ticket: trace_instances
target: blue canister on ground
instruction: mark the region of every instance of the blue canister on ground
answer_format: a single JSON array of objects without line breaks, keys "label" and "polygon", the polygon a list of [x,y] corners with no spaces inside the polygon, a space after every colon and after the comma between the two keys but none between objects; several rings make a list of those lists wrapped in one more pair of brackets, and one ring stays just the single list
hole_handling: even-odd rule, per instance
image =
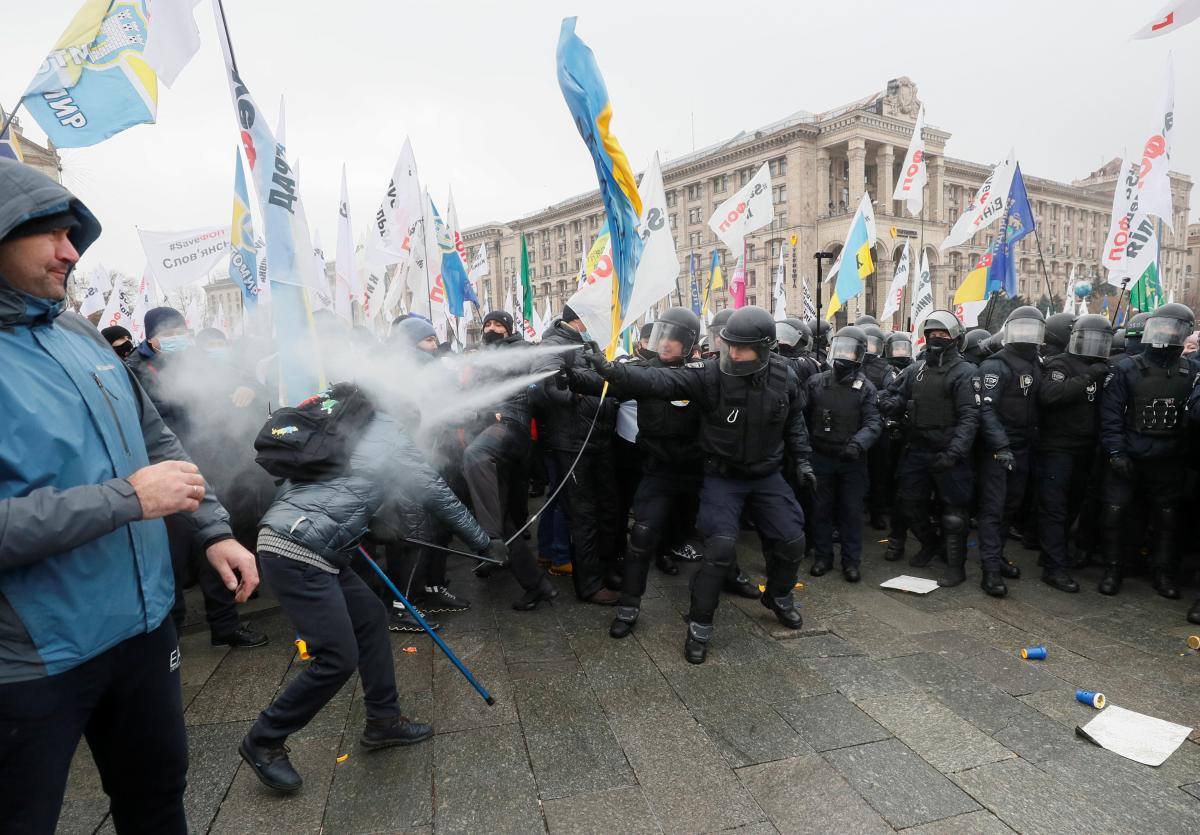
[{"label": "blue canister on ground", "polygon": [[1042,660],[1047,658],[1047,648],[1043,645],[1039,645],[1021,649],[1021,658],[1028,660]]},{"label": "blue canister on ground", "polygon": [[1077,689],[1076,694],[1076,699],[1081,703],[1097,709],[1104,709],[1106,702],[1104,694],[1098,692],[1081,689]]}]

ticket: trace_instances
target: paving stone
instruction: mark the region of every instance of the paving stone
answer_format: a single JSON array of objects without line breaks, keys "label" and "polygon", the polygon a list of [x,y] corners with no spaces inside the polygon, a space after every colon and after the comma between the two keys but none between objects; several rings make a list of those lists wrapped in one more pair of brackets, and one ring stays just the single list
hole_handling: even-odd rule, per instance
[{"label": "paving stone", "polygon": [[1056,689],[1062,686],[1062,680],[1038,668],[1040,662],[1023,660],[1015,653],[1005,653],[955,631],[948,631],[919,635],[917,640],[926,650],[935,653],[952,662],[958,667],[967,670],[992,683],[1011,695],[1018,696],[1039,691]]},{"label": "paving stone", "polygon": [[872,659],[861,657],[840,657],[836,658],[816,658],[802,659],[803,665],[823,678],[852,701],[879,693],[892,693],[915,692],[915,686],[902,676]]},{"label": "paving stone", "polygon": [[304,779],[304,787],[293,795],[283,795],[262,785],[249,767],[242,762],[209,832],[216,833],[257,833],[266,832],[317,833],[321,831],[328,791],[339,747],[339,740],[335,738],[317,738],[289,745],[291,762]]},{"label": "paving stone", "polygon": [[523,679],[516,682],[516,693],[521,724],[541,799],[546,799],[633,785],[633,774],[583,673],[564,676],[547,676],[537,679]]},{"label": "paving stone", "polygon": [[55,831],[60,835],[93,835],[108,821],[109,801],[106,797],[101,799],[64,800]]},{"label": "paving stone", "polygon": [[912,636],[899,632],[893,627],[861,611],[854,611],[833,616],[826,623],[830,630],[866,655],[873,658],[888,658],[911,654],[921,650],[920,644],[916,642]]},{"label": "paving stone", "polygon": [[775,708],[799,734],[807,745],[819,752],[885,739],[891,734],[842,695],[833,693],[776,704]]},{"label": "paving stone", "polygon": [[[365,749],[356,742],[366,717],[360,692],[356,697],[337,755],[348,755],[348,759],[335,765],[324,817],[324,830],[328,832],[357,832],[409,831],[432,823],[432,771],[435,742],[431,740],[415,745],[376,750]],[[432,714],[431,693],[408,695],[404,709],[413,717],[422,718]]]},{"label": "paving stone", "polygon": [[213,822],[242,762],[237,748],[252,723],[247,722],[188,727],[188,749],[189,755],[187,785],[184,801],[189,832],[207,832]]},{"label": "paving stone", "polygon": [[979,806],[971,797],[935,770],[897,739],[889,739],[858,746],[827,751],[824,756],[871,805],[895,828],[910,827],[977,810]]},{"label": "paving stone", "polygon": [[233,651],[227,646],[212,646],[210,631],[205,628],[194,633],[180,635],[179,642],[181,659],[186,659],[186,663],[181,663],[181,687],[194,687],[198,691],[217,668],[225,655]]},{"label": "paving stone", "polygon": [[619,743],[623,748],[649,804],[660,824],[668,832],[692,832],[730,828],[759,820],[761,816],[756,806],[725,764],[715,746],[686,711],[658,705],[614,715],[611,721]]},{"label": "paving stone", "polygon": [[1090,802],[1119,822],[1120,831],[1200,832],[1200,805],[1188,794],[1159,780],[1151,769],[1096,746],[1085,748],[1076,748],[1037,764],[1038,768],[1063,782],[1072,783],[1088,796]]},{"label": "paving stone", "polygon": [[1200,800],[1200,782],[1187,785],[1181,786],[1182,790],[1190,794]]},{"label": "paving stone", "polygon": [[834,769],[818,755],[808,755],[739,769],[738,777],[778,830],[784,833],[889,833],[891,828]]},{"label": "paving stone", "polygon": [[[429,692],[433,687],[434,662],[436,658],[445,658],[442,652],[427,636],[408,633],[389,632],[398,691],[403,706],[407,694]],[[445,636],[453,651],[457,652],[457,636]],[[407,649],[416,649],[408,653]]]},{"label": "paving stone", "polygon": [[577,794],[567,798],[543,801],[543,809],[550,835],[606,835],[617,832],[633,835],[657,835],[660,831],[639,787],[627,787],[599,792]]},{"label": "paving stone", "polygon": [[902,830],[907,835],[960,835],[960,833],[971,833],[971,835],[1010,835],[1014,831],[989,811],[981,810]]},{"label": "paving stone", "polygon": [[692,714],[721,753],[728,765],[734,768],[808,754],[813,751],[778,713],[765,702],[755,698],[735,703],[717,704],[691,709]]},{"label": "paving stone", "polygon": [[185,715],[185,722],[190,725],[222,723],[256,719],[261,710],[271,702],[295,655],[293,644],[294,633],[282,614],[256,621],[255,625],[267,633],[271,642],[267,647],[229,651],[192,700]]},{"label": "paving stone", "polygon": [[1021,833],[1056,835],[1063,833],[1090,835],[1094,833],[1128,831],[1075,787],[1041,771],[1025,760],[1017,759],[989,764],[954,775],[954,781],[1007,825]]},{"label": "paving stone", "polygon": [[447,659],[440,655],[435,658],[433,687],[434,701],[434,726],[438,733],[447,733],[472,728],[516,723],[517,713],[511,682],[506,670],[499,640],[494,632],[471,632],[458,636],[451,648],[462,662],[495,699],[495,705],[488,706],[456,667]]},{"label": "paving stone", "polygon": [[644,647],[641,631],[648,624],[640,623],[634,635],[621,640],[615,640],[607,635],[607,626],[603,632],[594,630],[574,634],[568,639],[592,687],[599,689],[651,683],[663,683],[662,674],[656,666]]},{"label": "paving stone", "polygon": [[838,657],[862,655],[862,651],[837,635],[826,632],[817,634],[802,635],[787,643],[786,648],[800,657],[807,658],[815,658]]},{"label": "paving stone", "polygon": [[519,726],[511,724],[477,728],[436,736],[434,740],[434,795],[436,802],[434,817],[434,832],[441,833],[480,832],[513,833],[543,833],[544,827],[539,808],[536,784],[530,768]]},{"label": "paving stone", "polygon": [[1013,753],[933,699],[924,696],[900,695],[880,695],[860,700],[858,704],[861,709],[908,746],[940,772],[950,773],[1011,757]]},{"label": "paving stone", "polygon": [[895,631],[905,634],[913,634],[942,631],[946,628],[946,624],[939,615],[921,611],[910,606],[905,602],[911,596],[895,596],[897,593],[887,593],[876,588],[864,587],[861,593],[857,594],[854,599],[856,611],[869,612],[871,617],[888,625]]},{"label": "paving stone", "polygon": [[506,663],[559,661],[575,659],[575,654],[565,634],[557,621],[531,618],[528,613],[513,613],[524,617],[500,618],[499,633]]},{"label": "paving stone", "polygon": [[902,676],[930,693],[961,717],[988,734],[1006,726],[1015,715],[1028,708],[996,686],[936,655],[926,653],[879,662],[886,670]]}]

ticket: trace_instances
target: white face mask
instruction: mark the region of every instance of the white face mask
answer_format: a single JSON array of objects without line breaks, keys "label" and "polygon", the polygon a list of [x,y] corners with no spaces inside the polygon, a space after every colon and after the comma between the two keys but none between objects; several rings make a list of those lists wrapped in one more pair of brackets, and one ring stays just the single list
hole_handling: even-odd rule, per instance
[{"label": "white face mask", "polygon": [[185,334],[181,335],[166,336],[158,338],[159,350],[164,353],[172,353],[185,350],[193,344],[190,336]]}]

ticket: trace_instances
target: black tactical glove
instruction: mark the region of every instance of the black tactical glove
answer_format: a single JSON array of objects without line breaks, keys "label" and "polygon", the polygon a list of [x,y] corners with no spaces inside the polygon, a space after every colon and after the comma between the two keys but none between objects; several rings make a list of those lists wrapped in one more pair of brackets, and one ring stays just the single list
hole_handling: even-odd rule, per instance
[{"label": "black tactical glove", "polygon": [[1098,382],[1104,378],[1110,369],[1107,364],[1102,362],[1098,362],[1090,365],[1087,370],[1087,375],[1091,381]]},{"label": "black tactical glove", "polygon": [[496,538],[491,538],[487,548],[478,552],[480,556],[484,556],[491,560],[497,561],[501,567],[509,563],[509,549],[502,539]]},{"label": "black tactical glove", "polygon": [[588,364],[599,374],[607,379],[614,365],[608,360],[603,351],[597,343],[593,341],[589,341],[586,345],[583,355]]},{"label": "black tactical glove", "polygon": [[574,370],[571,366],[564,366],[555,374],[554,383],[559,390],[569,390],[576,381],[577,377]]},{"label": "black tactical glove", "polygon": [[1110,456],[1109,464],[1112,472],[1121,479],[1131,479],[1134,473],[1131,459],[1126,453],[1115,453]]},{"label": "black tactical glove", "polygon": [[861,457],[863,451],[857,443],[851,442],[838,454],[839,461],[847,463],[853,463],[858,461]]},{"label": "black tactical glove", "polygon": [[1007,449],[1003,449],[993,453],[993,458],[999,463],[1004,466],[1007,471],[1013,471],[1015,464],[1015,457],[1011,451]]},{"label": "black tactical glove", "polygon": [[952,453],[948,451],[942,451],[935,454],[930,464],[931,471],[937,473],[947,472],[954,467],[957,461],[957,457]]},{"label": "black tactical glove", "polygon": [[817,487],[817,479],[810,463],[806,460],[802,460],[796,464],[796,468],[795,472],[798,485],[803,492],[808,495],[814,495]]}]

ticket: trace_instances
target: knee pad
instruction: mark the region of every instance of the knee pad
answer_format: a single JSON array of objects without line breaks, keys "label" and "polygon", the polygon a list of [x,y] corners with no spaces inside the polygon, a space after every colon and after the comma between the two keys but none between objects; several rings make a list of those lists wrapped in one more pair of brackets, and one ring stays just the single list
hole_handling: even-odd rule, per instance
[{"label": "knee pad", "polygon": [[960,510],[947,508],[943,513],[941,520],[943,534],[955,535],[964,533],[967,527],[966,514]]},{"label": "knee pad", "polygon": [[735,538],[725,536],[714,536],[706,539],[704,543],[705,561],[725,569],[734,562],[736,558]]},{"label": "knee pad", "polygon": [[784,562],[792,564],[798,564],[803,560],[805,553],[806,541],[804,535],[801,535],[796,538],[776,546],[775,550],[775,556]]},{"label": "knee pad", "polygon": [[1107,504],[1102,507],[1101,519],[1102,521],[1102,527],[1106,530],[1119,532],[1124,509],[1124,505],[1114,504]]},{"label": "knee pad", "polygon": [[635,523],[629,535],[629,548],[645,551],[650,551],[654,549],[658,536],[657,532],[649,526],[642,523]]}]

